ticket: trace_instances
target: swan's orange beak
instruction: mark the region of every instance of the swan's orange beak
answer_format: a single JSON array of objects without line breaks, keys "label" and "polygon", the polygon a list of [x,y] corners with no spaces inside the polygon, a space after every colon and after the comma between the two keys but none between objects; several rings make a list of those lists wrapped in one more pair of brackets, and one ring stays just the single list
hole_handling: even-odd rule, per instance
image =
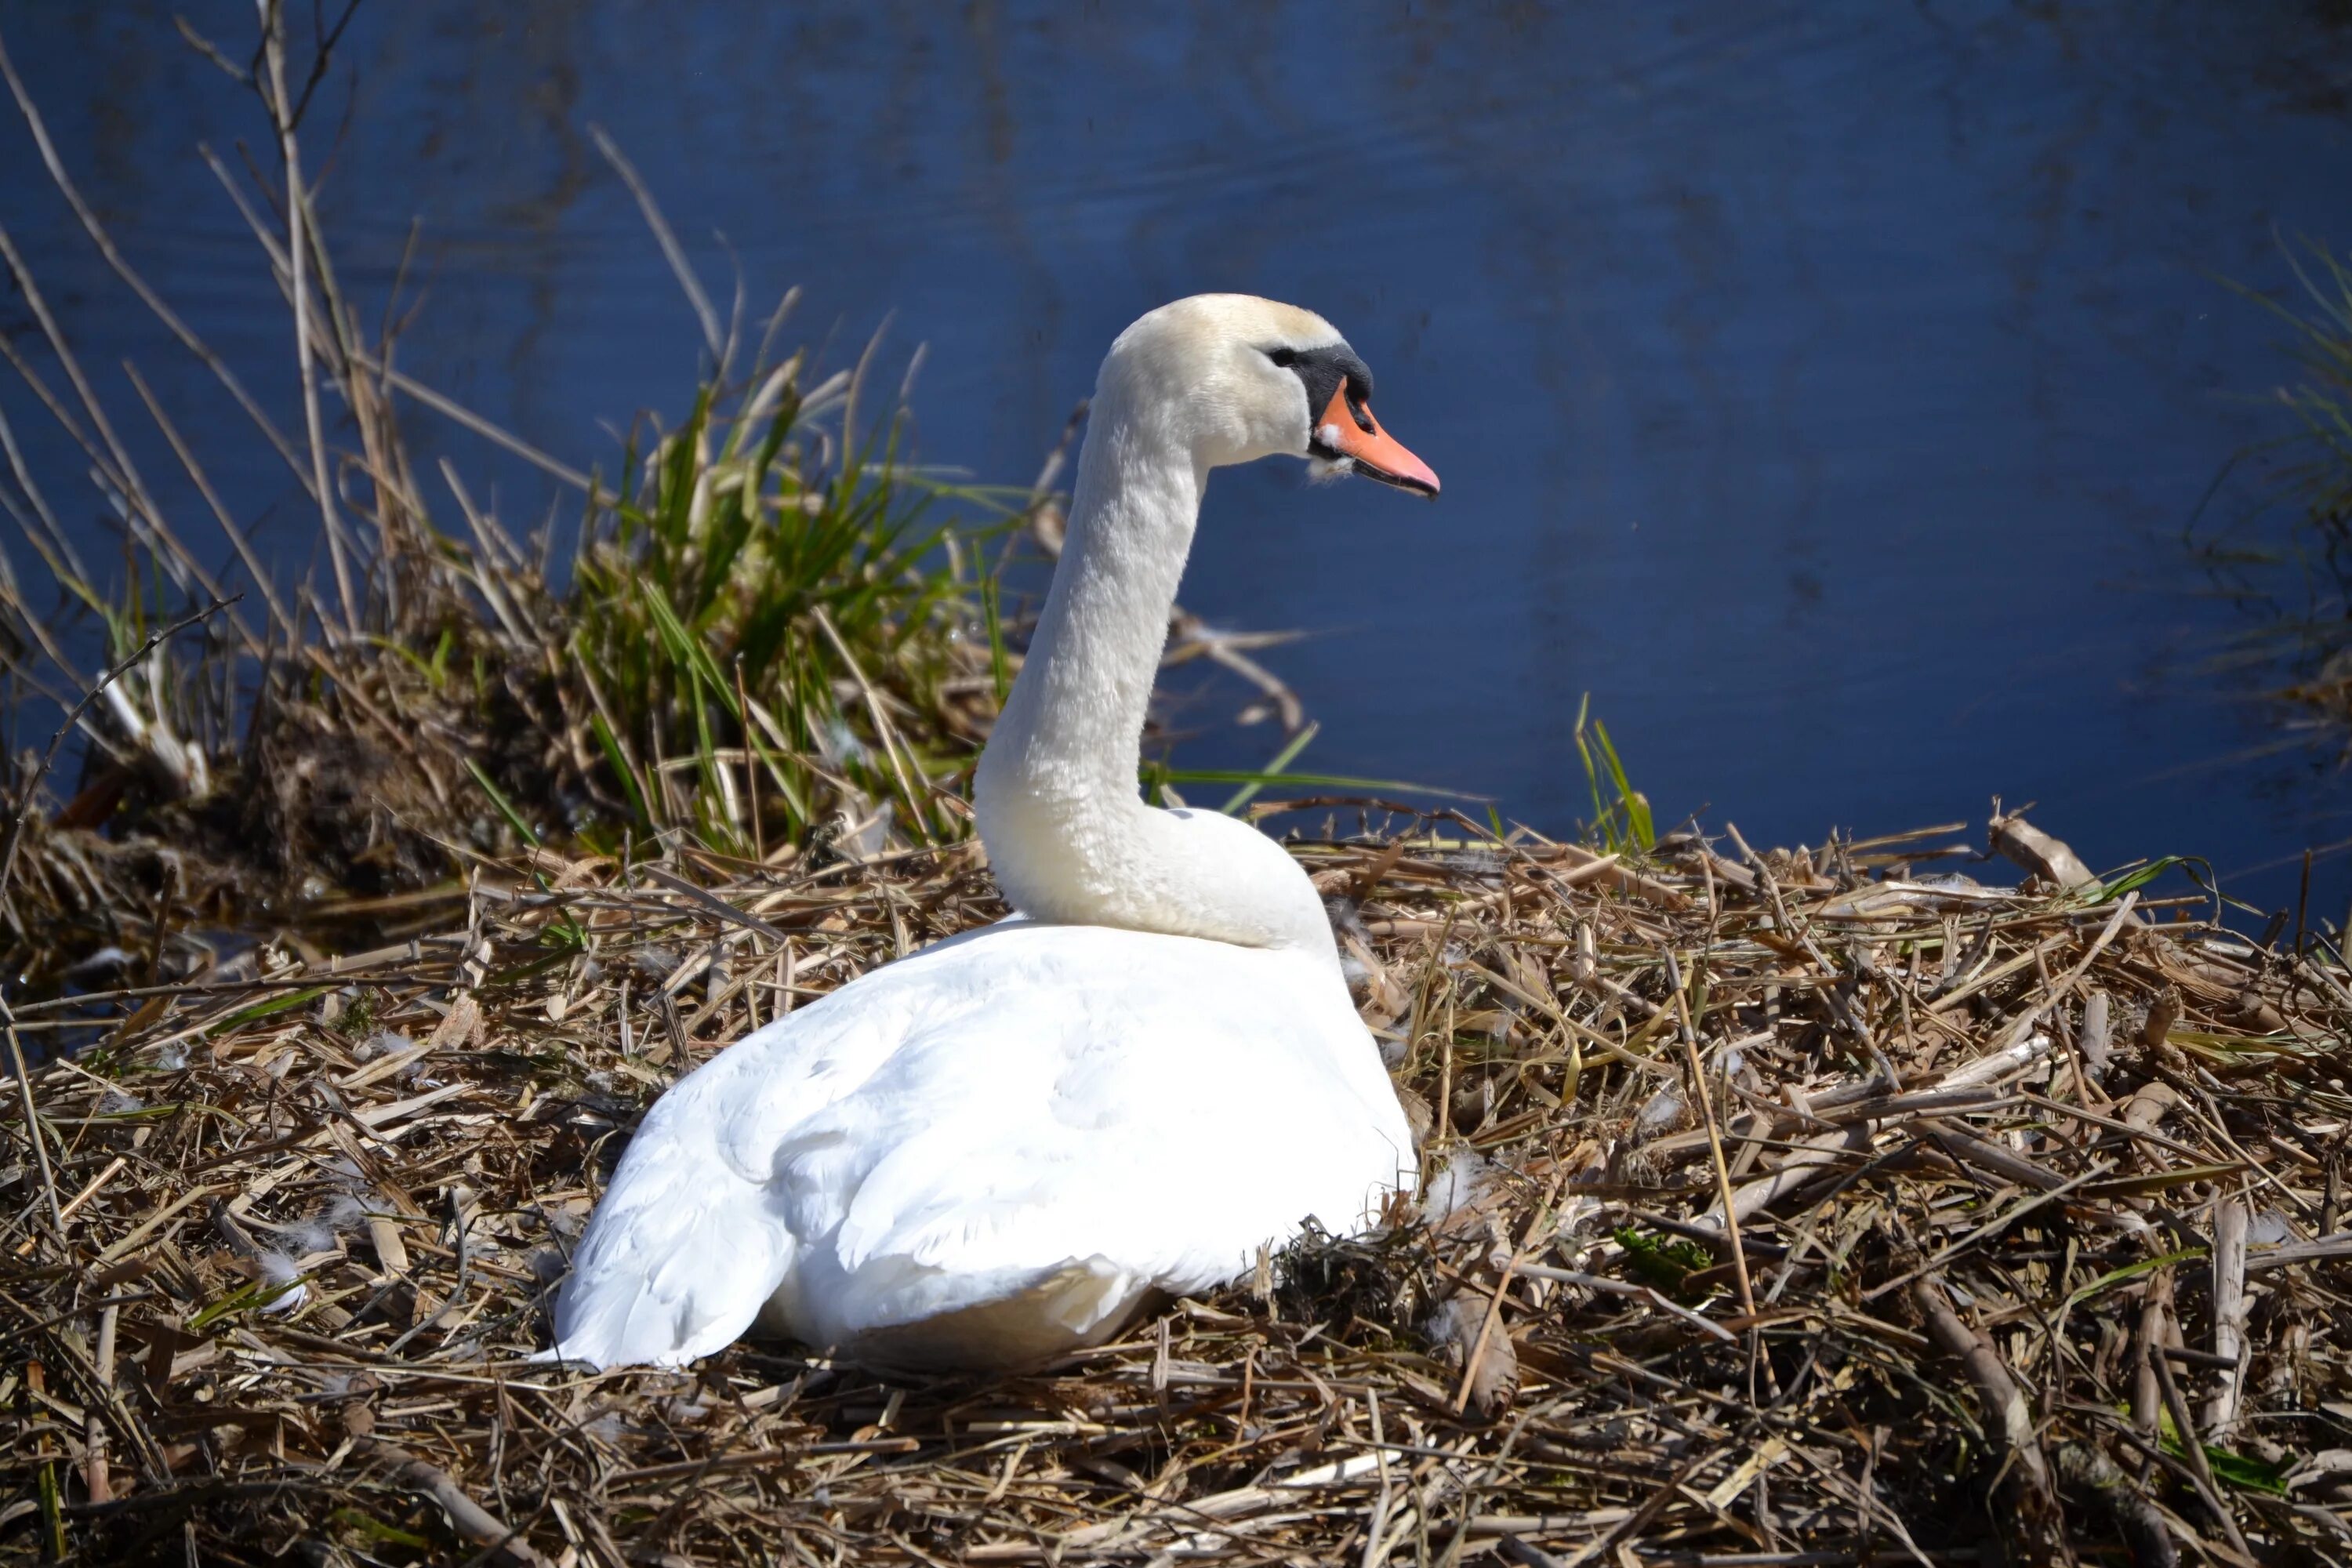
[{"label": "swan's orange beak", "polygon": [[1313,434],[1314,445],[1332,455],[1352,459],[1353,470],[1389,485],[1430,497],[1437,496],[1441,487],[1437,475],[1423,462],[1383,430],[1371,415],[1368,403],[1351,402],[1349,384],[1343,379]]}]

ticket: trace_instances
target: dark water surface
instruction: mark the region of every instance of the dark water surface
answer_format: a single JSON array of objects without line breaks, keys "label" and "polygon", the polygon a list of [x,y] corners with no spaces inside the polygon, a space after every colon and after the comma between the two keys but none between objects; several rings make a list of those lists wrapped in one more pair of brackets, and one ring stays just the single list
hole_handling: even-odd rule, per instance
[{"label": "dark water surface", "polygon": [[[1026,481],[1120,325],[1173,295],[1237,288],[1305,303],[1336,321],[1379,374],[1383,420],[1445,478],[1435,508],[1360,485],[1309,489],[1288,465],[1225,473],[1214,485],[1186,598],[1217,622],[1320,634],[1274,657],[1324,726],[1302,765],[1460,785],[1555,830],[1584,810],[1571,722],[1587,691],[1664,819],[1697,808],[1762,842],[1981,816],[1997,791],[2104,866],[2164,851],[2209,855],[2234,889],[2275,908],[2293,897],[2297,852],[2352,838],[2352,784],[2318,752],[2291,747],[2211,657],[2244,615],[2206,594],[2179,534],[2226,458],[2279,425],[2254,399],[2286,374],[2272,323],[2218,279],[2284,291],[2283,233],[2352,245],[2352,27],[2320,0],[1643,5],[1066,5],[369,0],[307,127],[346,287],[379,310],[416,216],[425,309],[404,343],[404,367],[574,463],[614,465],[605,423],[681,405],[697,369],[693,320],[587,127],[604,125],[642,170],[709,277],[740,268],[753,310],[803,284],[801,327],[845,359],[890,312],[894,345],[931,347],[916,395],[921,456],[994,480]],[[90,196],[139,266],[298,426],[288,324],[239,219],[194,152],[261,132],[250,97],[179,42],[163,5],[0,0],[0,28]],[[285,473],[83,244],[12,116],[0,121],[0,210],[110,395],[132,355],[292,572],[311,548]],[[533,478],[442,426],[417,426],[525,521],[548,500]],[[183,2],[194,24],[249,47],[250,5]],[[1202,741],[1190,761],[1246,762],[1276,743],[1257,734]],[[2319,909],[2339,918],[2351,880],[2342,853],[2321,862]],[[68,448],[37,438],[53,496],[74,489]],[[0,403],[27,433],[38,414],[13,383]]]}]

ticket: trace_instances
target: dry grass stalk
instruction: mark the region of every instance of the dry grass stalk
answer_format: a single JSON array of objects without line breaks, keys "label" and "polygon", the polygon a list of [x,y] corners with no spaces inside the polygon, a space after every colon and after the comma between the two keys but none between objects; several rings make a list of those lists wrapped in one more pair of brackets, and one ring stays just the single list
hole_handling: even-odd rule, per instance
[{"label": "dry grass stalk", "polygon": [[[2352,1239],[2317,1226],[2351,1105],[2340,1081],[2352,1016],[2332,954],[2259,952],[2158,898],[2119,922],[2113,899],[1917,881],[1835,846],[1824,861],[1761,855],[1752,890],[1716,875],[1693,839],[1669,840],[1638,875],[1671,902],[1562,875],[1591,857],[1524,834],[1503,844],[1444,818],[1297,842],[1359,958],[1364,1008],[1430,1115],[1444,1215],[1402,1206],[1381,1237],[1293,1248],[1262,1283],[1175,1305],[1117,1343],[1025,1378],[885,1384],[802,1347],[747,1343],[682,1374],[582,1374],[521,1361],[545,1342],[544,1290],[636,1116],[675,1075],[752,1025],[998,908],[965,847],[769,867],[686,849],[646,866],[546,851],[478,877],[466,914],[375,952],[338,956],[287,936],[258,948],[249,972],[120,997],[102,1047],[35,1070],[29,1086],[70,1214],[54,1235],[19,1114],[1,1269],[13,1511],[0,1555],[64,1545],[87,1560],[256,1561],[304,1541],[318,1561],[757,1562],[1526,1561],[1805,1564],[1945,1554],[1996,1534],[2027,1555],[2170,1547],[2216,1562],[2337,1549],[2347,1472],[2320,1452],[2352,1389],[2345,1317]],[[2103,1081],[2063,1049],[2018,1050],[2018,1029],[2072,1037],[2093,994],[2118,1018]],[[2209,1289],[2215,1205],[2246,1212],[2242,1308]],[[1481,1339],[1508,1352],[1517,1387],[1462,1399]],[[2191,1404],[2232,1389],[2236,1424],[2184,1447]],[[2136,1016],[2170,994],[2179,1012],[2151,1044]],[[1738,1252],[1718,1226],[1727,1184],[1742,1225]],[[2288,1026],[2248,1032],[2249,995]]]}]

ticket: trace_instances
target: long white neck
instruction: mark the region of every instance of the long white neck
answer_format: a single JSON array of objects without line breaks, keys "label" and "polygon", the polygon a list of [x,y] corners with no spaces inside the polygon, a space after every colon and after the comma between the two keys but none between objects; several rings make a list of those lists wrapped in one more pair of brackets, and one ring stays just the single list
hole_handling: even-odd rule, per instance
[{"label": "long white neck", "polygon": [[1179,581],[1188,554],[1208,473],[1166,409],[1108,386],[1097,396],[1079,466],[1064,550],[1024,666],[977,769],[976,820],[1000,888],[1015,909],[1041,922],[1109,926],[1336,955],[1327,919],[1307,876],[1273,840],[1217,814],[1154,810],[1139,798],[1139,741]]}]

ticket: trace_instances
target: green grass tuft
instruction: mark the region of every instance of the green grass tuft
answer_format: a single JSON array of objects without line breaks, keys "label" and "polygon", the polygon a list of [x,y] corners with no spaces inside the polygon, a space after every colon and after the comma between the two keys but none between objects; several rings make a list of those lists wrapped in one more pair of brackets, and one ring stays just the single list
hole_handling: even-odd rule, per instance
[{"label": "green grass tuft", "polygon": [[1589,693],[1580,702],[1573,734],[1593,806],[1588,832],[1604,850],[1633,858],[1649,854],[1657,838],[1647,797],[1633,787],[1604,723],[1591,717]]}]

